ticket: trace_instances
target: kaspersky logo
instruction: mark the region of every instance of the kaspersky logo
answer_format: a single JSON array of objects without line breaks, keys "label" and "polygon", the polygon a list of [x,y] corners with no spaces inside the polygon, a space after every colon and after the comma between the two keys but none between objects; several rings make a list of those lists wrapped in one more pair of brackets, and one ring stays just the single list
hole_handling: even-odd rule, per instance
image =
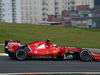
[{"label": "kaspersky logo", "polygon": [[16,42],[15,42],[8,43],[8,46],[14,45],[17,46],[21,44]]}]

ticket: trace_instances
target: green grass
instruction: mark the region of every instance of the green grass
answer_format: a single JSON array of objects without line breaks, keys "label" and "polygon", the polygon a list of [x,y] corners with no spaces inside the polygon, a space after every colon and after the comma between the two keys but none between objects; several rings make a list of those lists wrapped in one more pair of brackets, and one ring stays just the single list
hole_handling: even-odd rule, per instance
[{"label": "green grass", "polygon": [[99,55],[100,55],[100,53],[94,53]]},{"label": "green grass", "polygon": [[3,52],[4,52],[4,46],[0,46],[0,53]]},{"label": "green grass", "polygon": [[38,40],[39,41],[45,41],[47,39],[51,39],[51,42],[54,43],[55,43],[60,46],[63,45],[61,46],[75,47],[79,47],[94,48],[100,48],[100,29],[95,29],[79,28],[71,28],[67,27],[51,26],[43,26],[39,25],[27,24],[22,24],[6,23],[0,23],[0,43],[4,43],[5,40],[10,40],[10,39],[14,40],[12,39],[17,40],[21,40],[21,44],[27,44]]}]

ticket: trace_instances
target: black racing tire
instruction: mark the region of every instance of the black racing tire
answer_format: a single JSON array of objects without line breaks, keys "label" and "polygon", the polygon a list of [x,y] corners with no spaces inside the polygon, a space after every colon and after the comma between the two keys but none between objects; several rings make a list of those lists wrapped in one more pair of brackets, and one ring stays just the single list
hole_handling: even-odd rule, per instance
[{"label": "black racing tire", "polygon": [[64,59],[64,55],[59,55],[57,58],[57,60],[63,60]]},{"label": "black racing tire", "polygon": [[83,61],[89,61],[91,58],[91,52],[89,50],[85,49],[83,49],[80,53],[80,59]]},{"label": "black racing tire", "polygon": [[15,57],[14,53],[10,53],[8,54],[10,58],[15,59]]},{"label": "black racing tire", "polygon": [[18,49],[17,51],[16,49],[15,56],[17,60],[21,60],[21,61],[26,59],[27,55],[26,51],[22,49]]}]

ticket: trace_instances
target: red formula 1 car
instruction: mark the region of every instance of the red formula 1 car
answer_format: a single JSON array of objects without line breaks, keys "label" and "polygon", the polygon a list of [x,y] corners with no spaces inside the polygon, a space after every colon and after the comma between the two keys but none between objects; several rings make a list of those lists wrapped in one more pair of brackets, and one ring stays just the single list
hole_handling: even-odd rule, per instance
[{"label": "red formula 1 car", "polygon": [[58,47],[55,45],[51,45],[51,42],[49,40],[45,41],[36,41],[26,45],[20,47],[20,41],[16,40],[12,40],[8,41],[5,41],[5,51],[11,58],[19,60],[24,60],[28,57],[36,57],[40,58],[38,57],[43,58],[54,58],[62,60],[62,59],[66,59],[68,55],[73,55],[71,56],[75,59],[79,59],[85,61],[89,61],[91,59],[100,60],[100,55],[95,54],[90,52],[89,50],[80,48],[76,48],[62,47]]}]

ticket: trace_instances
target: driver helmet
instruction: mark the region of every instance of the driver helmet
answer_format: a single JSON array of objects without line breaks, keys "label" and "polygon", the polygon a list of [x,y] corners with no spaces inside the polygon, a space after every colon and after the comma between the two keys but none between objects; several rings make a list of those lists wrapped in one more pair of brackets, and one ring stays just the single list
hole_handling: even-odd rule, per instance
[{"label": "driver helmet", "polygon": [[50,39],[47,39],[46,44],[50,45],[51,43]]},{"label": "driver helmet", "polygon": [[57,45],[55,44],[52,45],[55,47],[57,47]]}]

